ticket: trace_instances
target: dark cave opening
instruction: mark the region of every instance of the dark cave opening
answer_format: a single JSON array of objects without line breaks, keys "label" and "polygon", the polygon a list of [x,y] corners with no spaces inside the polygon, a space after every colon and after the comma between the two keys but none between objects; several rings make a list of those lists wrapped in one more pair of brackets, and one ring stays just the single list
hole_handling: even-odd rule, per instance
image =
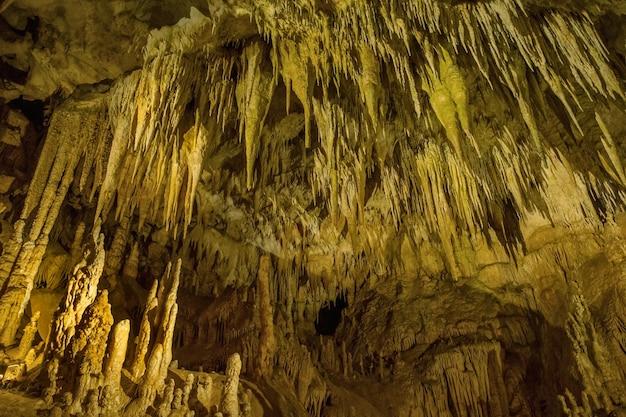
[{"label": "dark cave opening", "polygon": [[347,302],[344,296],[339,296],[335,301],[330,303],[319,310],[317,319],[314,324],[318,335],[324,335],[333,336],[341,321],[343,308],[347,307]]},{"label": "dark cave opening", "polygon": [[42,131],[45,121],[45,114],[46,104],[41,100],[27,100],[22,97],[18,97],[7,104],[12,108],[21,111],[26,118],[33,123],[33,125],[37,131]]}]

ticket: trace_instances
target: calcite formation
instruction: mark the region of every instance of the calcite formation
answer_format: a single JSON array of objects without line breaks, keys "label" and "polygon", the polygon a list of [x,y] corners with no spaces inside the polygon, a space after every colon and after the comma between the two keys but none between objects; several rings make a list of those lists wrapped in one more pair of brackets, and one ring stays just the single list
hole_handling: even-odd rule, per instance
[{"label": "calcite formation", "polygon": [[259,417],[564,416],[626,415],[626,174],[622,158],[626,153],[626,4],[617,0],[560,1],[336,0],[136,0],[101,2],[94,0],[4,0],[0,8],[0,381],[23,394],[43,416]]}]

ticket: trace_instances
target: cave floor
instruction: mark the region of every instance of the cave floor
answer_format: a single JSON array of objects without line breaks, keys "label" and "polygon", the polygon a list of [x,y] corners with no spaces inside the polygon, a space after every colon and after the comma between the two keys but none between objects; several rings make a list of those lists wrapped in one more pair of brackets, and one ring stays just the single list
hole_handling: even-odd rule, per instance
[{"label": "cave floor", "polygon": [[30,398],[21,393],[5,389],[0,389],[0,417],[24,417],[37,416],[38,404],[40,399]]}]

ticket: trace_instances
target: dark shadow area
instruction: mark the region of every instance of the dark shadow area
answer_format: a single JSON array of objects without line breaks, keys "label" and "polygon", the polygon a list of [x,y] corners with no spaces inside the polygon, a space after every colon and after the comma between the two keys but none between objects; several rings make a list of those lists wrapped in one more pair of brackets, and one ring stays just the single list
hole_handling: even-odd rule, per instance
[{"label": "dark shadow area", "polygon": [[341,314],[343,309],[347,306],[347,302],[344,296],[339,296],[335,301],[320,309],[317,320],[315,322],[315,327],[318,334],[332,336],[336,330],[341,321],[342,316]]},{"label": "dark shadow area", "polygon": [[21,111],[28,120],[32,122],[33,126],[37,131],[41,131],[43,129],[45,116],[45,105],[43,101],[39,100],[32,100],[34,101],[27,100],[21,97],[15,99],[8,103],[11,108]]}]

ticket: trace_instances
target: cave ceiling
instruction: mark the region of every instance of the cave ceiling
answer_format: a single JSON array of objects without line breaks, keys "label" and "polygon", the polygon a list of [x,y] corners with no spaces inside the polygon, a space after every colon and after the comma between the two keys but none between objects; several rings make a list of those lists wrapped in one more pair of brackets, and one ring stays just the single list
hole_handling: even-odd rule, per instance
[{"label": "cave ceiling", "polygon": [[[54,352],[66,357],[73,335],[54,340],[72,327],[55,312],[57,304],[77,317],[111,307],[102,328],[130,319],[116,330],[138,335],[133,348],[139,352],[152,301],[160,306],[152,330],[161,326],[162,352],[146,340],[146,362],[130,349],[124,371],[139,388],[142,375],[155,380],[160,399],[169,361],[219,371],[240,367],[250,381],[263,381],[283,415],[341,416],[590,415],[571,411],[617,412],[625,408],[626,256],[626,105],[626,2],[617,0],[561,1],[513,0],[469,1],[298,0],[184,1],[0,0],[0,346],[13,347],[33,316],[38,317],[43,362]],[[126,416],[139,415],[150,407],[142,393],[126,406]],[[82,290],[90,305],[69,300]],[[150,364],[165,363],[152,376]],[[92,332],[106,344],[108,333]],[[89,331],[77,326],[77,339]]]}]

